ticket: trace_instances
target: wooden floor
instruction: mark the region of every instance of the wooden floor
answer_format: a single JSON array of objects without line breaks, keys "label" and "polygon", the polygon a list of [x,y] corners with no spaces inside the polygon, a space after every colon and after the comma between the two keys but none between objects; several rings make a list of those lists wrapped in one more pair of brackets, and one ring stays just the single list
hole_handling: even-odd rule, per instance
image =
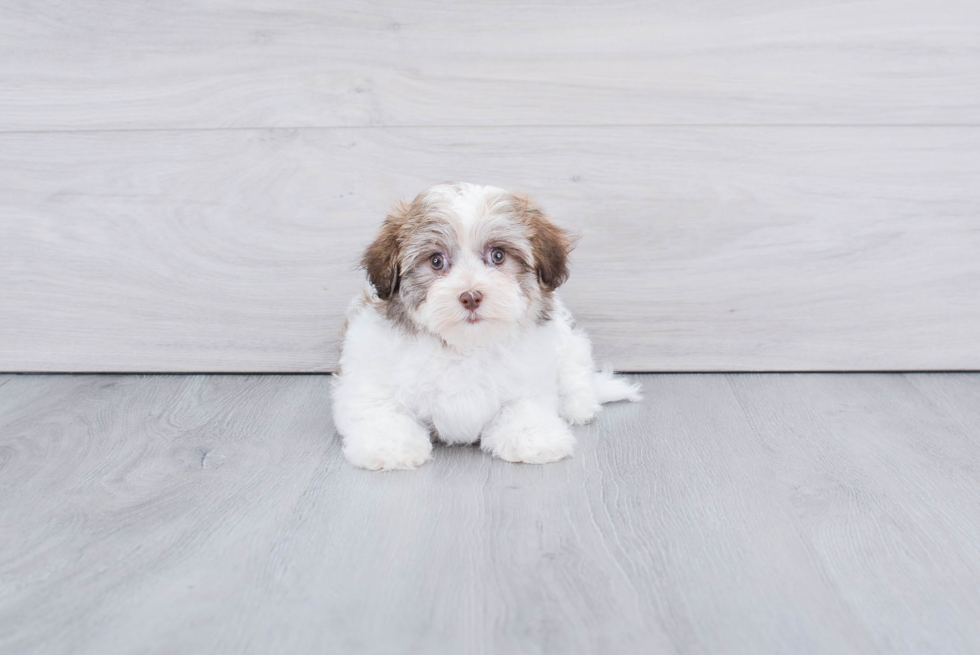
[{"label": "wooden floor", "polygon": [[685,374],[639,376],[648,397],[641,405],[610,405],[595,423],[581,429],[575,458],[543,467],[493,461],[475,448],[437,448],[435,460],[416,472],[370,473],[346,465],[331,425],[327,376],[0,376],[0,653],[512,653],[977,653],[980,641],[980,374]]}]

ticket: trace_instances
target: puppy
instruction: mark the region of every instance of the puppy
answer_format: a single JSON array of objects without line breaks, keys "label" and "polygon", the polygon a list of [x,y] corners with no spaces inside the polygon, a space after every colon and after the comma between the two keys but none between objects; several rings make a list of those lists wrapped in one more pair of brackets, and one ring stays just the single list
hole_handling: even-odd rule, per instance
[{"label": "puppy", "polygon": [[399,203],[385,220],[375,241],[367,248],[362,261],[371,285],[349,307],[339,372],[335,377],[332,396],[335,425],[342,436],[344,455],[354,465],[369,469],[412,469],[432,458],[432,436],[448,444],[475,444],[493,455],[511,462],[545,463],[571,456],[575,440],[569,424],[582,424],[594,418],[603,402],[641,399],[639,386],[595,369],[588,337],[578,328],[554,291],[568,278],[567,257],[573,240],[525,196],[482,185],[448,183],[433,186],[409,203]]}]

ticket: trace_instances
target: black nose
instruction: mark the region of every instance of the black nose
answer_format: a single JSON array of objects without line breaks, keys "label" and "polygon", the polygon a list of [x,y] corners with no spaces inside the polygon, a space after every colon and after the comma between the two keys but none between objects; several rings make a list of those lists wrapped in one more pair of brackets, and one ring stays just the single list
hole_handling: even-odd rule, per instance
[{"label": "black nose", "polygon": [[478,308],[482,300],[482,294],[477,291],[468,291],[463,293],[459,297],[459,299],[464,308],[471,311]]}]

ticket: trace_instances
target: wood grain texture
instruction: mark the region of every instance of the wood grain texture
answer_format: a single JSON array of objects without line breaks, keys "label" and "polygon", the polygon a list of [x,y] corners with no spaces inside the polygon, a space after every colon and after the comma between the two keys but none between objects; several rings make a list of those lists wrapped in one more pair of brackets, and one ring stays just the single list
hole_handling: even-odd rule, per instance
[{"label": "wood grain texture", "polygon": [[704,0],[682,3],[595,2],[446,3],[415,0],[409,3],[288,1],[147,3],[84,0],[70,3],[4,2],[0,10],[0,130],[432,125],[729,124],[976,124],[980,109],[980,7],[974,0],[812,1],[743,0],[734,4]]},{"label": "wood grain texture", "polygon": [[980,128],[643,128],[364,129],[31,134],[0,137],[0,371],[330,371],[335,364],[343,311],[364,280],[355,265],[391,203],[445,179],[477,181],[532,193],[561,222],[582,234],[564,298],[594,339],[598,358],[622,370],[907,370],[980,369]]},{"label": "wood grain texture", "polygon": [[980,376],[968,374],[790,375],[638,375],[648,399],[639,405],[609,405],[593,425],[579,429],[576,457],[548,466],[515,465],[489,458],[474,448],[438,448],[433,461],[415,473],[378,474],[354,469],[344,462],[329,420],[327,376],[16,376],[0,389],[0,651],[24,655],[146,653],[340,652],[593,653],[975,653],[980,647],[980,438]]}]

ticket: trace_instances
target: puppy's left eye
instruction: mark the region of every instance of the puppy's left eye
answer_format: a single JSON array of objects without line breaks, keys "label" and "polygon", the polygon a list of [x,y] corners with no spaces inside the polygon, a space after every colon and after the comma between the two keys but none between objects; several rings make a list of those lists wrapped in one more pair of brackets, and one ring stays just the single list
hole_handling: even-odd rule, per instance
[{"label": "puppy's left eye", "polygon": [[502,264],[505,258],[505,254],[503,250],[499,248],[493,248],[490,252],[490,260],[493,264],[498,265]]}]

